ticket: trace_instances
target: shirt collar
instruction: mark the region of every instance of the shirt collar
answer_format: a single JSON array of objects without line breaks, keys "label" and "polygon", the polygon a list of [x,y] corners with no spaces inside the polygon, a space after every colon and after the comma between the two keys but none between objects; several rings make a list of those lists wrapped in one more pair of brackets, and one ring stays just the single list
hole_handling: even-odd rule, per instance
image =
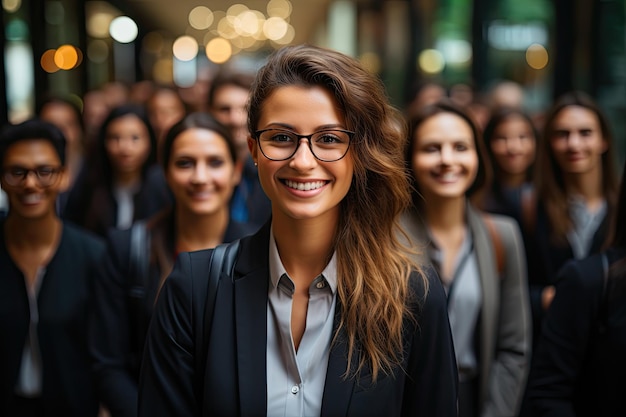
[{"label": "shirt collar", "polygon": [[[280,258],[273,233],[272,227],[270,230],[269,255],[269,262],[270,284],[271,288],[276,289],[282,276],[284,275],[288,275]],[[333,294],[335,294],[337,287],[337,273],[336,252],[333,252],[331,259],[322,272],[321,275],[330,288]]]}]

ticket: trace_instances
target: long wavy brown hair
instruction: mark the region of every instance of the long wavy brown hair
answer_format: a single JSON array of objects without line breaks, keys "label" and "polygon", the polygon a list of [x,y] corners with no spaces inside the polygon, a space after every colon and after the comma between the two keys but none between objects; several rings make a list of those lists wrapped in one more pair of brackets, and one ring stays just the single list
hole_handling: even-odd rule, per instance
[{"label": "long wavy brown hair", "polygon": [[[411,315],[408,306],[410,297],[409,276],[416,269],[426,289],[427,282],[419,267],[408,257],[409,251],[397,238],[399,214],[410,204],[410,189],[406,172],[403,165],[403,141],[406,129],[399,112],[390,105],[380,80],[365,70],[356,60],[334,51],[307,45],[300,45],[281,49],[273,53],[266,64],[258,73],[251,92],[248,126],[250,135],[254,138],[265,100],[277,89],[287,86],[322,86],[333,95],[344,115],[348,129],[357,132],[351,146],[354,162],[354,173],[351,186],[340,206],[340,219],[334,242],[338,263],[338,294],[341,306],[341,321],[333,343],[339,342],[339,331],[345,331],[349,354],[345,377],[358,376],[365,367],[370,367],[374,381],[380,372],[390,375],[403,359],[403,320]],[[358,365],[354,367],[350,365],[355,358]]]},{"label": "long wavy brown hair", "polygon": [[562,95],[555,103],[547,115],[544,127],[543,139],[539,142],[536,167],[537,171],[534,175],[537,197],[544,205],[552,230],[552,239],[558,243],[566,243],[566,235],[573,226],[573,222],[569,211],[568,198],[563,173],[552,153],[551,139],[554,134],[554,121],[559,113],[568,107],[573,106],[581,107],[591,111],[596,115],[602,136],[607,143],[607,151],[601,156],[602,168],[602,191],[607,203],[607,215],[612,215],[614,211],[618,184],[615,168],[614,146],[612,133],[608,122],[603,113],[591,97],[582,92],[576,91]]}]

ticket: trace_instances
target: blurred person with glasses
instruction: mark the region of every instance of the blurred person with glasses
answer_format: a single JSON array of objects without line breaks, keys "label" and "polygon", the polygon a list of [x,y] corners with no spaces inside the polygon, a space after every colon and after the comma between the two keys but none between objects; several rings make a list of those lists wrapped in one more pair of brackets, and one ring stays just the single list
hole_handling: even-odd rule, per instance
[{"label": "blurred person with glasses", "polygon": [[5,127],[0,136],[1,186],[7,193],[9,204],[8,216],[0,224],[0,337],[3,341],[0,345],[0,416],[96,416],[98,411],[98,403],[92,381],[91,364],[87,347],[87,321],[89,314],[91,281],[104,253],[104,243],[86,232],[59,219],[55,207],[58,194],[67,188],[69,180],[66,168],[65,139],[60,130],[51,124],[38,120],[30,120],[18,125]]}]

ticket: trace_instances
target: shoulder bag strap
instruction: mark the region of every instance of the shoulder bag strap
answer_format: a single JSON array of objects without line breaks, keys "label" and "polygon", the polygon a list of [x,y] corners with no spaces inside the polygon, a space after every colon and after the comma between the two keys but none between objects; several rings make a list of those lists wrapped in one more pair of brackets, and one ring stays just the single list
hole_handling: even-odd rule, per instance
[{"label": "shoulder bag strap", "polygon": [[486,214],[482,216],[493,245],[494,253],[496,260],[496,265],[498,274],[501,279],[504,274],[506,253],[505,252],[501,237],[493,220],[490,216]]},{"label": "shoulder bag strap", "polygon": [[202,334],[196,335],[195,353],[196,373],[196,397],[200,406],[202,403],[204,379],[206,371],[206,362],[211,328],[220,278],[223,276],[233,279],[234,266],[236,262],[240,244],[239,239],[229,243],[221,244],[214,248],[208,264],[200,258],[196,259],[192,259],[192,269],[195,276],[206,276],[207,280],[206,297],[204,301],[204,311],[200,333]]},{"label": "shoulder bag strap", "polygon": [[133,350],[139,356],[135,359],[140,362],[140,354],[143,348],[143,336],[148,326],[146,314],[143,311],[143,305],[146,293],[145,288],[148,277],[150,253],[149,255],[150,240],[145,221],[138,221],[131,226],[130,237],[128,291],[130,322],[133,327],[131,333],[131,342],[133,346]]},{"label": "shoulder bag strap", "polygon": [[130,237],[129,271],[130,279],[130,296],[136,296],[139,298],[143,298],[146,281],[149,268],[149,255],[148,250],[149,246],[147,228],[144,221],[137,221],[131,226]]}]

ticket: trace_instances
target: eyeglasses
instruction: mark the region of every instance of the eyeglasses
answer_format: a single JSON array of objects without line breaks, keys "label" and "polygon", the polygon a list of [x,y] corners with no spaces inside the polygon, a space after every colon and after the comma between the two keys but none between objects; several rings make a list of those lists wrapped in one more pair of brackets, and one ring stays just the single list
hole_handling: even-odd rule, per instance
[{"label": "eyeglasses", "polygon": [[48,187],[54,184],[58,177],[58,174],[61,172],[62,168],[56,167],[41,166],[33,169],[29,169],[21,167],[13,167],[6,169],[2,172],[2,177],[8,186],[18,186],[24,181],[31,172],[34,173],[40,187]]},{"label": "eyeglasses", "polygon": [[255,135],[258,141],[260,149],[264,156],[269,159],[275,161],[281,161],[289,159],[295,155],[301,139],[307,139],[311,151],[315,158],[324,162],[332,162],[342,159],[346,154],[355,132],[339,129],[331,129],[318,131],[308,135],[301,135],[289,130],[282,129],[270,128],[256,131]]}]

